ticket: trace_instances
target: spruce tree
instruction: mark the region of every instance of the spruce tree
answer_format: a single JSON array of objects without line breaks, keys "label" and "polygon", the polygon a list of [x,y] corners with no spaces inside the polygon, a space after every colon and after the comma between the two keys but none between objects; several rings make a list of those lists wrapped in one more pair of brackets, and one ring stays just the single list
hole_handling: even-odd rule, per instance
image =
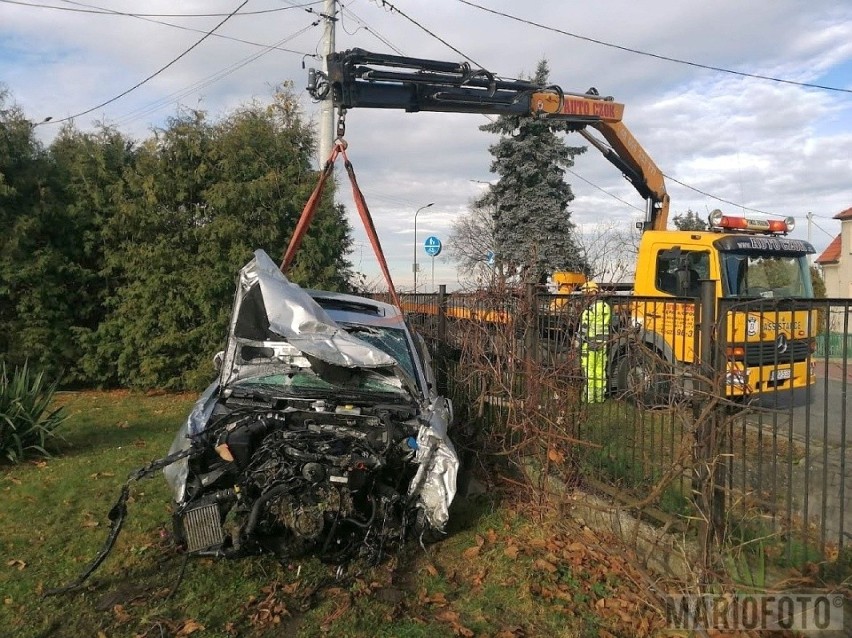
[{"label": "spruce tree", "polygon": [[[575,156],[585,151],[585,147],[568,146],[558,134],[572,130],[569,124],[527,115],[502,115],[493,122],[479,127],[484,131],[499,134],[501,139],[489,149],[494,158],[490,169],[500,177],[479,202],[477,206],[491,206],[494,212],[495,260],[508,273],[515,272],[528,281],[536,281],[556,270],[582,271],[586,269],[585,259],[573,236],[575,227],[568,207],[574,196],[571,187],[564,179],[565,169],[573,166]],[[548,84],[549,68],[546,60],[541,60],[532,81],[543,86]]]},{"label": "spruce tree", "polygon": [[685,213],[674,215],[672,221],[677,230],[686,231],[704,231],[708,230],[708,222],[700,217],[698,214],[690,209],[688,209]]}]

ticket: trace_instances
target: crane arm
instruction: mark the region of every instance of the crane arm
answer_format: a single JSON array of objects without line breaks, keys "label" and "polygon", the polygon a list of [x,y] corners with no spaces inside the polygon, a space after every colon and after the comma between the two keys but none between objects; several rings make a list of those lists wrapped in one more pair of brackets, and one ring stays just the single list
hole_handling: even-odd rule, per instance
[{"label": "crane arm", "polygon": [[[475,69],[468,64],[372,53],[359,48],[332,54],[328,60],[328,75],[311,69],[308,90],[315,99],[331,99],[338,109],[363,108],[401,109],[410,112],[426,111],[504,115],[532,115],[568,123],[571,129],[580,133],[612,163],[616,166],[647,202],[644,229],[666,229],[669,205],[663,174],[622,121],[624,106],[611,98],[600,96],[594,88],[585,93],[567,93],[557,86],[542,86],[531,81],[501,78],[483,69]],[[598,130],[608,144],[603,143],[589,133],[588,127]]]}]

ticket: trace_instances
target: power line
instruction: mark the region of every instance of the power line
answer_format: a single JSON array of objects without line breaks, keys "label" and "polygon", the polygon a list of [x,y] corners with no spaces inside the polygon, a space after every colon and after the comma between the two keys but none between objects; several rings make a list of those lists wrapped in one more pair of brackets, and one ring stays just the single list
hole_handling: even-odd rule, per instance
[{"label": "power line", "polygon": [[836,235],[831,234],[826,231],[820,226],[815,222],[814,223],[811,219],[811,223],[822,232],[833,240],[836,238]]},{"label": "power line", "polygon": [[189,86],[174,92],[155,101],[127,113],[115,122],[116,126],[126,125],[171,103],[178,101],[194,92],[198,91],[222,79],[253,62],[270,52],[278,48],[278,46],[304,33],[318,25],[320,21],[315,21],[309,25],[287,36],[273,45],[269,45],[266,49],[246,57],[221,70],[202,79]]},{"label": "power line", "polygon": [[[108,9],[89,4],[74,2],[74,4],[97,10],[101,13],[134,18],[154,24],[166,26],[185,31],[204,34],[208,32],[203,30],[147,17],[141,14],[137,14]],[[265,48],[269,45],[222,34],[214,33],[213,37],[221,39],[233,41],[253,46]],[[302,55],[310,55],[312,54],[285,48],[275,47],[280,51]],[[294,5],[289,8],[300,8],[304,5]],[[0,2],[11,2],[14,0],[0,0]],[[73,0],[62,0],[70,3]],[[23,4],[18,1],[17,4]]]},{"label": "power line", "polygon": [[772,213],[758,209],[745,206],[702,190],[698,188],[685,183],[667,174],[662,173],[664,177],[686,188],[705,196],[741,209],[745,211],[748,211],[772,217],[777,217],[779,213]]},{"label": "power line", "polygon": [[[399,55],[404,55],[404,52],[378,31],[369,25],[349,8],[341,3],[342,12],[341,15],[341,27],[350,35],[354,35],[358,30],[362,28],[372,35],[378,40]],[[352,33],[349,33],[344,27],[342,18],[343,14],[350,16],[361,26]]]},{"label": "power line", "polygon": [[[183,13],[161,14],[127,13],[94,7],[80,3],[67,0],[62,1],[88,8],[65,7],[38,3],[23,2],[19,0],[0,0],[0,3],[10,4],[36,8],[50,9],[69,12],[106,15],[115,14],[136,17],[165,17],[169,18],[200,17],[221,17],[229,15],[224,13],[201,13],[187,14]],[[239,17],[272,13],[318,4],[319,0],[307,4],[276,8],[243,12]]]},{"label": "power line", "polygon": [[[764,80],[798,86],[852,94],[852,89],[796,81],[765,75],[744,72],[662,55],[616,44],[566,31],[483,6],[467,0],[457,0],[461,3],[495,15],[501,16],[524,24],[603,46],[635,54],[694,67],[738,76]],[[380,1],[385,5],[385,0]]]},{"label": "power line", "polygon": [[[767,80],[805,87],[852,93],[852,90],[820,85],[799,82],[755,74],[751,74],[692,62],[651,53],[583,36],[544,25],[485,7],[466,0],[458,0],[464,4],[504,17],[526,24],[572,37],[597,44],[629,52],[687,65],[741,76]],[[387,8],[391,12],[396,12],[473,64],[480,67],[484,68],[462,52],[403,12],[387,0],[373,0],[376,4]],[[773,213],[742,205],[712,194],[692,186],[663,173],[666,178],[684,187],[716,200],[739,208],[744,211],[748,211],[769,216],[775,216]],[[578,177],[616,199],[632,207],[636,207],[608,192],[575,173],[570,171]]]},{"label": "power line", "polygon": [[118,100],[146,83],[173,65],[197,47],[209,37],[243,7],[247,4],[249,0],[244,0],[239,6],[191,46],[179,55],[147,77],[121,93],[97,105],[83,111],[70,116],[49,122],[53,124],[68,121],[75,118],[89,113]]},{"label": "power line", "polygon": [[645,210],[623,199],[599,186],[576,172],[570,168],[566,168],[565,170],[581,180],[612,198],[634,209],[644,213]]},{"label": "power line", "polygon": [[[777,213],[773,214],[762,210],[745,206],[712,194],[690,185],[675,178],[661,171],[659,172],[667,179],[682,186],[705,196],[741,209],[772,217],[777,217]],[[616,153],[609,144],[596,138],[598,144],[607,148],[614,153]]]},{"label": "power line", "polygon": [[374,0],[374,2],[392,13],[396,12],[426,33],[443,44],[475,66],[485,68],[476,62],[457,48],[441,37],[403,12],[387,0]]}]

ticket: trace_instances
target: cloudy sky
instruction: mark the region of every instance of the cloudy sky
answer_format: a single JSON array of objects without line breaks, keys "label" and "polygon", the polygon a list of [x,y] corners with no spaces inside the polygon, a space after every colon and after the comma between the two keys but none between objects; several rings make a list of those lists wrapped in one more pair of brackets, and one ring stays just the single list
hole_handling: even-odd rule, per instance
[{"label": "cloudy sky", "polygon": [[[596,2],[480,0],[343,0],[336,25],[336,49],[358,48],[456,62],[466,57],[497,75],[513,77],[531,72],[542,57],[550,61],[552,81],[567,91],[583,92],[592,86],[626,105],[624,121],[667,176],[673,214],[691,209],[704,214],[717,207],[731,214],[796,216],[796,237],[807,238],[806,212],[814,212],[811,240],[820,252],[840,229],[832,216],[852,205],[852,3],[829,0],[656,0],[652,2],[600,0]],[[32,121],[53,120],[37,129],[47,143],[59,128],[55,122],[93,108],[121,94],[186,51],[242,3],[238,0],[150,0],[144,3],[115,0],[0,0],[0,80]],[[364,110],[352,110],[346,119],[349,153],[368,201],[399,288],[410,287],[414,244],[413,213],[433,201],[418,217],[418,244],[431,234],[446,240],[452,223],[492,179],[488,147],[497,137],[477,130],[487,119],[474,115]],[[103,120],[139,138],[184,107],[205,109],[214,117],[253,99],[267,100],[276,84],[289,79],[301,90],[322,49],[321,3],[304,0],[251,0],[211,36],[159,75],[127,95],[74,119],[81,130]],[[600,231],[601,224],[628,227],[642,217],[643,201],[610,164],[592,150],[579,157],[568,179],[574,190],[573,219],[588,236]],[[352,262],[372,279],[378,270],[369,247],[359,227]],[[453,264],[440,257],[435,261],[435,282],[458,286]],[[431,284],[430,260],[419,246],[420,283]],[[305,92],[302,104],[313,119],[320,111]],[[341,189],[341,201],[353,210],[347,189]],[[578,146],[585,140],[575,135],[567,139]],[[709,70],[698,65],[717,67],[738,73]],[[499,16],[481,7],[516,17]],[[788,82],[748,77],[767,76]]]}]

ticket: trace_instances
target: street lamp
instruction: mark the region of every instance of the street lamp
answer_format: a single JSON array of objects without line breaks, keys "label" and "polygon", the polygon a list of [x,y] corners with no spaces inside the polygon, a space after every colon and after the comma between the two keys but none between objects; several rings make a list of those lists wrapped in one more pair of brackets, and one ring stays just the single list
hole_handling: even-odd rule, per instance
[{"label": "street lamp", "polygon": [[417,209],[414,216],[414,241],[413,264],[413,279],[414,283],[413,288],[415,295],[417,291],[417,251],[418,247],[417,232],[417,217],[420,212],[425,209],[433,206],[434,202],[431,202]]}]

